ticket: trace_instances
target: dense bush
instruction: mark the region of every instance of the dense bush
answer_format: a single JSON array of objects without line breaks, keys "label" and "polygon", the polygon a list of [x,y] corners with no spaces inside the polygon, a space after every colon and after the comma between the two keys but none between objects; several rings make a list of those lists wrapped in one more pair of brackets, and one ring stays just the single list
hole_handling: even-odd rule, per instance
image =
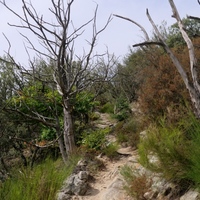
[{"label": "dense bush", "polygon": [[82,141],[81,139],[80,144],[84,146],[89,149],[100,150],[101,150],[105,147],[106,143],[106,135],[111,131],[108,128],[106,129],[101,129],[91,130],[85,131],[82,135]]},{"label": "dense bush", "polygon": [[[142,165],[152,170],[157,172],[161,172],[166,179],[182,184],[187,184],[185,185],[193,184],[198,187],[200,186],[200,177],[199,173],[200,167],[200,156],[199,158],[200,150],[200,121],[191,114],[177,124],[168,126],[163,122],[158,126],[152,126],[150,127],[146,136],[141,142],[139,146],[140,161]],[[152,156],[157,157],[159,161],[155,162],[151,161]]]},{"label": "dense bush", "polygon": [[126,120],[127,121],[122,121],[117,124],[114,130],[115,134],[116,134],[117,142],[120,143],[127,143],[132,146],[135,147],[136,147],[139,142],[139,137],[140,125],[138,121],[132,117],[131,117]]},{"label": "dense bush", "polygon": [[[157,51],[157,54],[161,54],[158,58],[157,55],[155,60],[156,64],[151,63],[147,68],[143,69],[143,74],[146,74],[145,79],[143,83],[140,88],[140,95],[139,100],[140,104],[140,108],[147,117],[154,120],[155,119],[161,117],[165,115],[169,115],[172,121],[176,121],[178,116],[173,114],[177,112],[184,104],[185,100],[189,99],[188,93],[184,84],[178,72],[171,61],[169,57],[161,52]],[[186,59],[181,61],[186,65],[189,62],[185,54]],[[184,50],[183,53],[187,53]],[[171,109],[174,112],[170,112]],[[182,57],[180,60],[184,58]],[[173,118],[174,115],[174,120]]]},{"label": "dense bush", "polygon": [[106,113],[113,114],[114,112],[114,105],[112,103],[108,102],[103,105],[102,106],[100,110],[102,113]]},{"label": "dense bush", "polygon": [[117,100],[115,107],[114,114],[115,114],[115,118],[119,121],[122,121],[126,119],[130,116],[131,111],[129,106],[129,102],[123,97],[119,97]]}]

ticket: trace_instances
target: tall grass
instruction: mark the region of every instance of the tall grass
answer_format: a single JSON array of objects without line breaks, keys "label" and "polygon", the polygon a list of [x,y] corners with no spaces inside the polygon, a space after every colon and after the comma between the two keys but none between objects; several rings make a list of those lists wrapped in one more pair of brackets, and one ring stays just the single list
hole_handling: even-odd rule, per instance
[{"label": "tall grass", "polygon": [[151,186],[152,182],[151,178],[148,178],[146,174],[143,174],[141,175],[129,166],[125,165],[121,170],[120,172],[124,179],[126,183],[125,184],[124,188],[127,193],[132,197],[135,199],[140,200],[144,200],[144,194],[148,191]]},{"label": "tall grass", "polygon": [[71,173],[76,164],[79,159],[78,155],[73,157],[69,159],[67,166],[60,160],[54,161],[50,159],[45,160],[44,162],[38,165],[32,169],[28,168],[19,170],[16,171],[10,179],[0,185],[0,199],[3,200],[55,200],[56,193],[61,187],[63,182]]},{"label": "tall grass", "polygon": [[[188,114],[185,118],[180,121],[175,125],[171,125],[169,126],[164,123],[159,124],[161,125],[152,126],[148,131],[147,135],[140,143],[139,148],[140,160],[141,164],[150,169],[154,171],[162,173],[166,179],[182,184],[187,185],[194,185],[200,189],[200,125],[200,120],[196,118],[193,114]],[[158,157],[158,162],[152,163],[151,160],[151,155]]]}]

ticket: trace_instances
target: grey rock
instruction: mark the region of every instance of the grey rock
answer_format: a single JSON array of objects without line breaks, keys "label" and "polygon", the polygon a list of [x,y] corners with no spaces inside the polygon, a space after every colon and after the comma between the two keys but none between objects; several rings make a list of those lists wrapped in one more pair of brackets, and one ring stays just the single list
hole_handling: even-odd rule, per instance
[{"label": "grey rock", "polygon": [[87,184],[86,180],[83,180],[79,179],[78,174],[74,179],[73,185],[71,189],[73,194],[78,195],[83,195],[86,193],[88,186],[88,182]]},{"label": "grey rock", "polygon": [[149,191],[145,193],[144,196],[145,199],[150,200],[156,199],[157,195],[158,197],[158,192],[156,191]]},{"label": "grey rock", "polygon": [[200,198],[200,196],[199,192],[190,190],[182,196],[181,195],[180,200],[199,200]]},{"label": "grey rock", "polygon": [[86,171],[80,171],[78,175],[78,178],[81,180],[87,180],[88,178],[88,172]]},{"label": "grey rock", "polygon": [[61,192],[57,193],[57,195],[56,200],[71,200],[71,195],[67,194],[64,193],[64,192]]},{"label": "grey rock", "polygon": [[121,179],[117,177],[117,178],[114,179],[112,183],[108,186],[106,191],[103,195],[101,199],[104,200],[120,200],[124,199],[124,194],[123,189],[124,183],[122,179],[121,181]]},{"label": "grey rock", "polygon": [[84,160],[80,160],[78,164],[74,171],[74,173],[67,178],[64,182],[62,188],[57,194],[57,199],[55,200],[71,200],[73,196],[74,195],[78,195],[82,196],[83,195],[87,192],[88,186],[89,173],[83,169],[87,168],[86,167],[86,163]]}]

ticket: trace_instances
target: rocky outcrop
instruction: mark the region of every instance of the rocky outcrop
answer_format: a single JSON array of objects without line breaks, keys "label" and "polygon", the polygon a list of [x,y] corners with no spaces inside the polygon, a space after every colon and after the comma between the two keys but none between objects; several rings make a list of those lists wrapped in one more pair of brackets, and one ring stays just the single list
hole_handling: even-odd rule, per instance
[{"label": "rocky outcrop", "polygon": [[88,187],[88,183],[89,175],[88,171],[86,171],[86,165],[84,161],[80,161],[77,166],[73,173],[70,175],[68,179],[64,181],[62,188],[58,193],[57,196],[57,200],[71,200],[73,195],[80,195],[80,196],[84,195],[87,191]]},{"label": "rocky outcrop", "polygon": [[[109,200],[113,199],[114,200],[120,200],[125,199],[124,187],[124,183],[123,179],[122,179],[117,176],[108,187],[106,191],[105,191],[101,197],[102,200]],[[126,196],[126,200],[128,200],[127,198]]]},{"label": "rocky outcrop", "polygon": [[184,194],[184,195],[180,197],[180,200],[200,200],[200,195],[198,191],[193,190],[189,190],[189,191]]}]

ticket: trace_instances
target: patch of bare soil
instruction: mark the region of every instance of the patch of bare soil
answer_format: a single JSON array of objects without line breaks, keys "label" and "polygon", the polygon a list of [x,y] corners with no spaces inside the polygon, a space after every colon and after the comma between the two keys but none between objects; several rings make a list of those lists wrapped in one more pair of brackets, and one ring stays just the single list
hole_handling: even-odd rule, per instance
[{"label": "patch of bare soil", "polygon": [[124,183],[122,178],[120,175],[120,171],[121,167],[125,165],[127,162],[128,157],[123,156],[122,155],[120,159],[115,161],[111,161],[105,157],[101,158],[105,166],[105,170],[100,171],[94,176],[95,180],[94,182],[90,184],[90,188],[87,193],[84,197],[81,198],[84,200],[118,200],[122,199],[124,200],[128,200],[130,199],[126,194],[123,188]]}]

